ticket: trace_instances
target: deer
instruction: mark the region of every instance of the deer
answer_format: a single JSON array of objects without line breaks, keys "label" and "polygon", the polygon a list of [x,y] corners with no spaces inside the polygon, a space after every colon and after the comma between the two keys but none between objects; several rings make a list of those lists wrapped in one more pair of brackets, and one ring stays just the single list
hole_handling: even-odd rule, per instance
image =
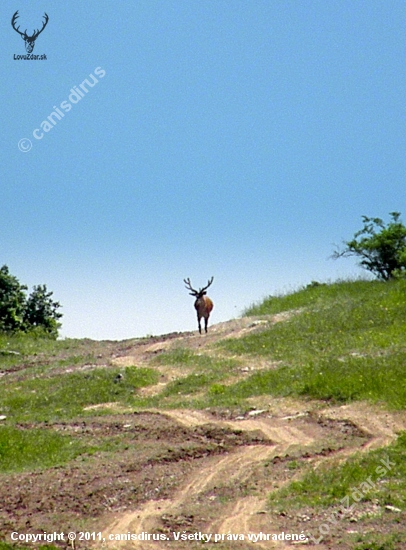
[{"label": "deer", "polygon": [[18,9],[14,14],[12,18],[11,22],[13,29],[21,35],[25,42],[25,47],[28,54],[32,53],[35,45],[35,41],[39,35],[45,28],[47,24],[49,19],[48,15],[44,12],[44,16],[45,21],[43,23],[42,29],[40,30],[37,29],[31,36],[27,35],[27,28],[24,33],[19,30],[20,27],[16,27],[16,23],[18,16]]},{"label": "deer", "polygon": [[184,280],[187,290],[191,291],[189,294],[196,297],[194,305],[197,314],[199,333],[202,334],[201,325],[201,319],[204,318],[205,326],[205,333],[207,333],[208,320],[211,312],[213,308],[213,303],[211,299],[206,295],[206,291],[212,283],[215,277],[212,277],[208,282],[206,286],[202,288],[198,291],[192,288],[190,278]]}]

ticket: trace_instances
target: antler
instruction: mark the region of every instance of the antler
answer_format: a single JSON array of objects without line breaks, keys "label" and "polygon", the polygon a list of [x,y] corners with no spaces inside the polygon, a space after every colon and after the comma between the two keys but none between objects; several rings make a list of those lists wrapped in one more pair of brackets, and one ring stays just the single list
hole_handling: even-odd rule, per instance
[{"label": "antler", "polygon": [[16,25],[16,20],[17,20],[19,16],[18,15],[18,9],[14,14],[11,21],[12,26],[16,32],[18,32],[21,36],[25,36],[23,35],[27,33],[23,33],[20,31],[19,30],[20,27],[16,28],[15,23]]},{"label": "antler", "polygon": [[39,30],[37,29],[34,33],[31,38],[32,38],[36,39],[39,35],[45,28],[49,20],[49,18],[45,11],[44,13],[45,15],[43,16],[45,20],[45,22],[44,22],[41,30]]},{"label": "antler", "polygon": [[198,293],[198,291],[192,288],[190,280],[190,278],[186,278],[188,279],[184,279],[184,283],[185,283],[187,289],[193,292],[189,293],[192,295],[197,295]]},{"label": "antler", "polygon": [[202,292],[208,289],[208,288],[212,283],[214,279],[214,276],[212,276],[212,277],[208,282],[207,286],[204,287],[199,291]]}]

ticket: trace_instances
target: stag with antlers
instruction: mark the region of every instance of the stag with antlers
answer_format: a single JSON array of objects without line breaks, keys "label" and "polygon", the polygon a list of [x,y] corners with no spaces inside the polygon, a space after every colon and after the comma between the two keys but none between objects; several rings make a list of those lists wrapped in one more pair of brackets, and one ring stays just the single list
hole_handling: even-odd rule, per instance
[{"label": "stag with antlers", "polygon": [[19,30],[20,27],[16,27],[16,23],[18,16],[18,9],[14,14],[11,21],[12,26],[14,30],[20,34],[25,42],[25,47],[28,54],[32,53],[35,45],[35,41],[39,35],[45,28],[48,22],[49,18],[45,12],[44,16],[44,21],[41,30],[34,30],[34,32],[31,36],[27,35],[27,28],[24,33]]},{"label": "stag with antlers", "polygon": [[191,291],[189,294],[196,297],[196,300],[194,304],[197,314],[199,333],[202,334],[201,327],[201,319],[204,318],[205,324],[205,332],[208,333],[207,329],[208,321],[210,314],[213,308],[213,303],[211,299],[206,295],[206,291],[213,281],[214,277],[209,280],[207,285],[198,291],[192,288],[190,278],[184,280],[187,289]]}]

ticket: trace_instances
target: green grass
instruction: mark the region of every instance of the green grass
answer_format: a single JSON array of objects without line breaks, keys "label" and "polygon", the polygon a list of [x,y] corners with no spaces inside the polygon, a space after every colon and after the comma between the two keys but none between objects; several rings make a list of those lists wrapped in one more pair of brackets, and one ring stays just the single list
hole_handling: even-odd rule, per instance
[{"label": "green grass", "polygon": [[57,366],[91,363],[97,362],[95,356],[105,349],[105,343],[101,343],[86,339],[79,340],[75,339],[56,340],[29,333],[13,334],[0,333],[0,370],[4,371],[27,368],[32,369],[39,365],[46,366],[53,364]]},{"label": "green grass", "polygon": [[243,314],[247,316],[271,315],[285,311],[295,310],[314,305],[319,305],[342,297],[344,293],[348,293],[353,294],[354,289],[354,285],[375,284],[380,282],[359,280],[354,281],[348,280],[342,280],[335,283],[319,283],[315,281],[293,292],[286,294],[268,297],[261,302],[248,307]]},{"label": "green grass", "polygon": [[270,495],[269,500],[270,506],[297,508],[308,506],[315,508],[334,506],[340,506],[342,499],[349,498],[349,505],[359,502],[370,501],[378,502],[380,506],[391,505],[403,510],[405,509],[406,495],[406,463],[404,459],[406,455],[406,433],[401,433],[397,441],[388,447],[372,451],[366,454],[359,454],[350,458],[343,464],[332,467],[321,467],[316,470],[311,470],[299,481],[294,481],[279,491]]},{"label": "green grass", "polygon": [[[147,368],[128,367],[122,370],[115,368],[99,368],[55,376],[34,378],[0,384],[0,413],[5,415],[14,421],[50,421],[63,418],[70,418],[82,414],[84,407],[101,403],[116,402],[131,403],[136,389],[156,383],[159,377],[155,370]],[[115,383],[114,378],[119,372],[123,374],[123,378],[119,383]]]},{"label": "green grass", "polygon": [[208,356],[195,353],[187,348],[179,347],[174,349],[160,354],[154,358],[153,363],[159,365],[183,365],[189,367],[199,366],[203,367],[210,363],[210,359]]},{"label": "green grass", "polygon": [[[185,369],[185,373],[190,372],[185,376],[181,377],[167,384],[167,385],[156,400],[157,404],[161,398],[180,395],[182,396],[193,395],[204,390],[208,390],[212,384],[228,378],[238,364],[238,361],[231,359],[216,359],[204,354],[198,354],[186,348],[177,348],[161,354],[154,359],[154,363],[162,365],[175,365],[180,366]],[[179,406],[180,402],[172,403],[172,406]]]},{"label": "green grass", "polygon": [[159,396],[165,397],[178,394],[187,395],[191,395],[208,388],[215,380],[221,380],[225,377],[225,373],[208,372],[210,373],[198,373],[192,374],[169,383]]},{"label": "green grass", "polygon": [[45,354],[49,355],[54,353],[57,344],[54,339],[46,338],[38,338],[32,335],[25,334],[15,335],[0,333],[0,366],[1,370],[5,371],[19,364],[25,363],[28,357],[36,357],[41,354]]},{"label": "green grass", "polygon": [[85,447],[78,442],[67,436],[48,429],[23,429],[10,426],[0,426],[0,472],[17,472],[25,470],[31,471],[40,468],[47,468],[64,463],[74,458],[85,451]]},{"label": "green grass", "polygon": [[[247,315],[270,315],[291,311],[288,320],[270,325],[243,338],[220,342],[217,349],[234,354],[233,359],[217,358],[185,348],[178,348],[159,354],[151,363],[151,368],[99,367],[82,370],[80,366],[108,361],[113,351],[128,350],[129,343],[99,343],[86,340],[50,340],[29,335],[13,336],[0,334],[0,371],[13,371],[0,379],[0,415],[8,416],[0,428],[0,473],[30,471],[57,466],[84,454],[84,459],[96,452],[116,453],[130,444],[121,434],[103,437],[99,442],[93,434],[64,435],[49,427],[32,428],[34,422],[50,422],[82,418],[104,413],[96,410],[84,411],[85,406],[116,402],[136,408],[223,408],[248,410],[250,397],[262,395],[291,396],[338,402],[361,400],[379,402],[396,409],[404,409],[406,404],[406,280],[384,282],[374,281],[344,281],[332,284],[313,284],[285,296],[271,297],[246,311]],[[339,465],[308,470],[297,460],[287,463],[287,469],[303,471],[303,477],[269,496],[270,507],[295,510],[310,507],[321,510],[338,507],[346,496],[362,502],[377,501],[382,509],[389,504],[405,511],[406,493],[406,434],[401,434],[392,446],[353,457]],[[354,550],[396,550],[406,542],[399,534],[368,534],[365,530],[354,542]],[[160,375],[156,366],[174,366],[184,375],[171,382],[157,395],[144,397],[136,392],[140,388],[158,383]],[[251,364],[257,358],[269,362],[270,368],[259,370],[232,385],[229,378],[239,373],[248,355]],[[393,465],[382,477],[377,472],[378,466],[388,459]],[[23,547],[0,542],[0,550],[23,550]],[[369,490],[360,492],[368,478],[372,483]],[[117,373],[124,375],[120,382],[114,382]],[[53,545],[40,548],[51,550]]]},{"label": "green grass", "polygon": [[300,311],[292,315],[289,320],[275,324],[266,330],[249,335],[244,338],[221,342],[219,346],[234,354],[259,356],[283,362],[279,368],[255,374],[245,381],[224,389],[223,400],[227,400],[230,394],[241,399],[254,395],[268,394],[279,395],[300,395],[318,399],[331,399],[339,402],[364,399],[384,402],[391,407],[401,409],[406,407],[406,302],[406,281],[379,282],[375,281],[354,281],[308,287],[288,296],[269,298],[261,305],[249,309],[250,314],[273,314],[288,308]]},{"label": "green grass", "polygon": [[396,550],[400,548],[405,548],[406,542],[406,535],[398,533],[389,534],[369,533],[365,535],[357,535],[357,541],[355,541],[359,543],[354,546],[354,550]]}]

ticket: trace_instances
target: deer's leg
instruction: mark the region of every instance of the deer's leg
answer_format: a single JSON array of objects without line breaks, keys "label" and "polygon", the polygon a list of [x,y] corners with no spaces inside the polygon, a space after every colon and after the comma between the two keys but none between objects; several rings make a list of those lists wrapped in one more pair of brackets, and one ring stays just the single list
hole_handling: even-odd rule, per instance
[{"label": "deer's leg", "polygon": [[207,329],[208,325],[208,317],[205,317],[205,333],[209,332],[208,331]]},{"label": "deer's leg", "polygon": [[199,332],[201,335],[201,321],[199,315],[197,315],[198,323]]}]

